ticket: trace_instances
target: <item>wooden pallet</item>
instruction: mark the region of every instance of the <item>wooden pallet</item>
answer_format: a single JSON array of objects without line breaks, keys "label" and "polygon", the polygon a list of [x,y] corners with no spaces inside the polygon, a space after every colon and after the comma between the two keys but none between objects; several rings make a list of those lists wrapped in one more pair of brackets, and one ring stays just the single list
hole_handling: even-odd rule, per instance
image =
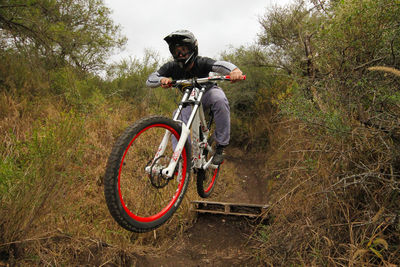
[{"label": "wooden pallet", "polygon": [[241,203],[228,203],[224,202],[204,201],[192,201],[192,210],[198,213],[220,214],[225,215],[241,216],[252,217],[258,217],[262,215],[268,209],[268,205],[247,204]]}]

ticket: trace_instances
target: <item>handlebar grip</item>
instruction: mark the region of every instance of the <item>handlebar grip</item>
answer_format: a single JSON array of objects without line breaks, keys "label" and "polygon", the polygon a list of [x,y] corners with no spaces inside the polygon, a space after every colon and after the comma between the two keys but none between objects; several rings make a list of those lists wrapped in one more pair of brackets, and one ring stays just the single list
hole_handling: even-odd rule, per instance
[{"label": "handlebar grip", "polygon": [[[226,75],[224,78],[228,80],[232,80],[231,79],[230,75]],[[246,80],[246,75],[242,75],[243,79],[241,80]]]}]

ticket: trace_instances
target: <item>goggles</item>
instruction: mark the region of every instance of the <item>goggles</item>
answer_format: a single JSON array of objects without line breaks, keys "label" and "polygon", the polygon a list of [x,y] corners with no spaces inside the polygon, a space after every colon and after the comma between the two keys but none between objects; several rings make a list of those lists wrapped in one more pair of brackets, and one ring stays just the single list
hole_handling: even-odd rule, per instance
[{"label": "goggles", "polygon": [[188,54],[189,56],[190,50],[187,46],[183,45],[178,45],[174,48],[173,53],[174,58],[185,58]]}]

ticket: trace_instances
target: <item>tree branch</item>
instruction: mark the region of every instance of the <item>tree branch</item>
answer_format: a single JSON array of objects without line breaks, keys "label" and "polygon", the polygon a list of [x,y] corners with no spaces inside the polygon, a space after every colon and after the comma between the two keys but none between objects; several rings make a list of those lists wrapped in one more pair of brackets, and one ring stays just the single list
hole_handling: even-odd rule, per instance
[{"label": "tree branch", "polygon": [[353,71],[356,71],[363,68],[368,65],[382,60],[386,58],[384,55],[383,57],[377,58],[363,64],[359,66],[354,68]]}]

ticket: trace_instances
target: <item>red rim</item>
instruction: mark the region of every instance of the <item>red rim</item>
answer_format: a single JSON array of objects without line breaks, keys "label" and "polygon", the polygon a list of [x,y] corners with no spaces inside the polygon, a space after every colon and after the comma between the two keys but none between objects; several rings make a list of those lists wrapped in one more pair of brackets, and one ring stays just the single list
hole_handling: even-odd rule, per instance
[{"label": "red rim", "polygon": [[154,215],[148,217],[144,217],[138,216],[132,213],[126,206],[122,197],[120,182],[122,168],[125,157],[128,151],[132,144],[136,139],[138,137],[145,131],[151,128],[156,127],[161,127],[166,129],[173,133],[173,135],[179,140],[179,134],[170,126],[163,124],[155,124],[147,127],[140,131],[130,142],[125,151],[121,161],[118,176],[118,191],[121,204],[124,209],[128,214],[132,218],[137,221],[147,223],[161,218],[168,212],[178,199],[182,191],[183,187],[186,177],[186,149],[184,148],[182,152],[182,156],[184,160],[184,163],[182,167],[182,178],[180,182],[176,191],[171,200],[166,207],[164,207],[161,211]]},{"label": "red rim", "polygon": [[206,190],[203,191],[206,193],[208,193],[212,188],[215,182],[215,180],[219,170],[219,168],[215,169],[214,172],[213,177],[211,182]]}]

